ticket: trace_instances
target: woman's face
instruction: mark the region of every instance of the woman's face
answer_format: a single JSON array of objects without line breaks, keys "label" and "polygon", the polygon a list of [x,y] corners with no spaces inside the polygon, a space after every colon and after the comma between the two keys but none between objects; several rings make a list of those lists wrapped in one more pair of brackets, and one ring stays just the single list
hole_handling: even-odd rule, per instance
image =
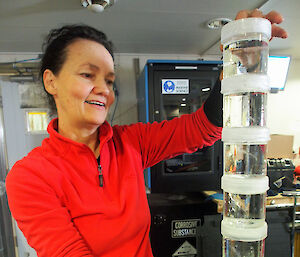
[{"label": "woman's face", "polygon": [[97,127],[101,125],[105,120],[110,107],[114,100],[113,83],[115,79],[113,58],[103,45],[90,40],[78,39],[67,47],[67,57],[59,73],[55,75],[47,69],[44,74],[44,81],[47,91],[52,94],[55,100],[60,124],[66,125],[72,128],[78,128]]}]

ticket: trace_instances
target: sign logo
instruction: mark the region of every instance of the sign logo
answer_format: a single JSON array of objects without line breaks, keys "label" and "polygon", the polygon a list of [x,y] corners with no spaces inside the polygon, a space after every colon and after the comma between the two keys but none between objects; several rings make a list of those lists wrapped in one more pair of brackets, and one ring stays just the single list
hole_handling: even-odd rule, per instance
[{"label": "sign logo", "polygon": [[169,80],[168,80],[164,82],[163,87],[165,92],[173,92],[175,89],[175,85],[173,81]]},{"label": "sign logo", "polygon": [[189,80],[187,79],[163,79],[161,80],[162,94],[189,94]]}]

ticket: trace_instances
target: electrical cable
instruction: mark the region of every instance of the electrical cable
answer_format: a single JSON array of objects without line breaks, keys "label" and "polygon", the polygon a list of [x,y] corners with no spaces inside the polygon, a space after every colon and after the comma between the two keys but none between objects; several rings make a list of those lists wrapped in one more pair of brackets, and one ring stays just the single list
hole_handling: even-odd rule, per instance
[{"label": "electrical cable", "polygon": [[112,127],[113,121],[117,107],[119,98],[119,91],[118,91],[116,83],[114,83],[114,87],[115,99],[115,104],[114,109],[112,114],[110,123]]}]

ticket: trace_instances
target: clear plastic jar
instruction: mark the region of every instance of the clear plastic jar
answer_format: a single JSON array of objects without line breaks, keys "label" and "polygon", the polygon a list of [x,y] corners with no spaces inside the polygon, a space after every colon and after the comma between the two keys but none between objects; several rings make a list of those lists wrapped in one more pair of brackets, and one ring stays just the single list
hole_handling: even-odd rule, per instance
[{"label": "clear plastic jar", "polygon": [[224,127],[222,133],[222,140],[224,143],[224,175],[232,175],[265,176],[267,172],[266,153],[266,149],[267,143],[270,138],[270,133],[268,129],[264,127],[259,127],[250,127],[232,128]]},{"label": "clear plastic jar", "polygon": [[266,126],[266,111],[267,97],[267,93],[257,92],[246,92],[242,93],[236,93],[228,95],[224,95],[223,106],[224,115],[223,118],[223,127],[239,127],[262,126]]},{"label": "clear plastic jar", "polygon": [[247,225],[258,225],[265,222],[265,217],[266,197],[266,193],[258,194],[237,194],[226,192],[224,192],[224,199],[223,214],[224,218],[234,219],[236,223],[242,226]]},{"label": "clear plastic jar", "polygon": [[268,20],[261,18],[249,18],[233,21],[224,26],[221,33],[221,42],[223,46],[223,76],[221,92],[224,96],[223,109],[223,126],[222,139],[224,143],[224,174],[221,180],[221,187],[224,191],[223,214],[223,220],[221,226],[221,232],[223,236],[223,257],[264,257],[264,242],[267,235],[267,225],[265,221],[266,192],[269,188],[266,173],[266,145],[269,139],[269,131],[266,127],[266,115],[267,93],[269,89],[269,79],[267,75],[269,47],[268,46],[271,35],[271,24]]},{"label": "clear plastic jar", "polygon": [[267,74],[269,47],[268,45],[271,34],[271,24],[268,20],[261,18],[248,18],[246,19],[242,19],[231,22],[224,26],[221,33],[221,42],[223,45],[223,62],[224,78],[249,73]]},{"label": "clear plastic jar", "polygon": [[222,221],[221,226],[221,232],[223,236],[223,257],[263,257],[264,253],[265,239],[267,235],[267,224],[266,222],[254,224],[250,226],[242,226],[237,222],[233,219],[229,221],[227,218]]},{"label": "clear plastic jar", "polygon": [[267,175],[266,149],[266,144],[232,144],[224,143],[224,174],[229,174],[252,175]]},{"label": "clear plastic jar", "polygon": [[233,240],[229,238],[223,238],[223,249],[222,256],[225,257],[264,257],[265,240],[255,241],[246,242],[242,241]]},{"label": "clear plastic jar", "polygon": [[266,75],[248,74],[240,76],[236,76],[221,80],[222,86],[221,91],[224,96],[223,99],[223,123],[224,127],[248,127],[259,126],[263,127],[266,126],[267,100],[267,94],[269,90],[269,77]]},{"label": "clear plastic jar", "polygon": [[256,73],[267,74],[268,67],[268,63],[269,49],[268,44],[269,40],[266,36],[259,33],[252,33],[251,35],[247,34],[242,37],[238,37],[237,40],[228,44],[223,47],[224,77],[228,77],[248,73]]},{"label": "clear plastic jar", "polygon": [[266,196],[266,192],[268,189],[268,177],[264,176],[256,176],[234,175],[224,175],[221,180],[221,187],[224,192],[223,212],[224,220],[233,224],[239,227],[247,226],[259,226],[263,224],[265,219]]}]

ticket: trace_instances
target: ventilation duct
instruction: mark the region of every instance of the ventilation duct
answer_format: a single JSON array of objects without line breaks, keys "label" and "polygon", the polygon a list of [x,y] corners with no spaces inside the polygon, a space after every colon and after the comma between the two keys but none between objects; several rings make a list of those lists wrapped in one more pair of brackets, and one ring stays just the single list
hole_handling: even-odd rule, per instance
[{"label": "ventilation duct", "polygon": [[0,63],[0,77],[1,77],[5,80],[13,81],[14,82],[32,82],[37,81],[38,77],[39,69],[39,62],[13,62],[9,63]]}]

